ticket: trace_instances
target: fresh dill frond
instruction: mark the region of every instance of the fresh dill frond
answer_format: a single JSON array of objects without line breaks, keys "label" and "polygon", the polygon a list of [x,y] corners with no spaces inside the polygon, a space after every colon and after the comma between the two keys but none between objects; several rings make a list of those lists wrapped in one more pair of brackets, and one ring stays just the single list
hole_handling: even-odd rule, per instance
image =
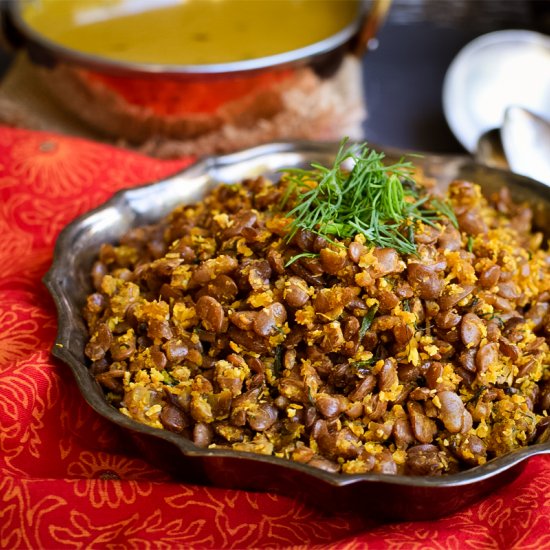
[{"label": "fresh dill frond", "polygon": [[369,310],[362,320],[359,332],[359,336],[358,341],[361,342],[366,333],[370,327],[377,311],[378,311],[378,304],[374,304]]},{"label": "fresh dill frond", "polygon": [[293,264],[296,261],[302,258],[310,258],[317,257],[320,255],[319,254],[311,252],[304,252],[296,255],[289,259],[284,266],[286,268]]},{"label": "fresh dill frond", "polygon": [[456,219],[450,205],[422,191],[413,179],[414,169],[412,163],[403,159],[391,165],[384,165],[385,154],[368,148],[366,143],[348,145],[348,139],[343,139],[332,167],[326,167],[316,163],[312,164],[310,169],[285,169],[286,189],[280,207],[284,208],[290,201],[292,206],[286,215],[292,219],[288,236],[289,240],[301,229],[310,231],[326,238],[335,237],[342,239],[353,237],[360,232],[372,246],[391,247],[404,254],[413,254],[417,252],[414,234],[415,226],[420,223],[431,225],[447,217],[456,227]]}]

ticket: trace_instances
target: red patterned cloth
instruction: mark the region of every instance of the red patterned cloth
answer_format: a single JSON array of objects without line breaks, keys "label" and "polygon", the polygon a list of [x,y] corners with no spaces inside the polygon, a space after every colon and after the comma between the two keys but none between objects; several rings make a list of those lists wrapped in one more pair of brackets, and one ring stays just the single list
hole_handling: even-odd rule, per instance
[{"label": "red patterned cloth", "polygon": [[147,182],[174,172],[188,164],[189,160],[160,161],[95,143],[55,135],[0,127],[0,394],[0,547],[5,548],[238,548],[378,548],[415,549],[550,548],[550,456],[534,458],[515,482],[466,510],[437,521],[384,524],[354,513],[328,515],[284,496],[176,484],[119,443],[116,429],[87,407],[67,367],[54,361],[49,353],[56,335],[56,314],[53,302],[40,281],[51,262],[54,242],[61,228],[75,217],[106,200],[117,189]]}]

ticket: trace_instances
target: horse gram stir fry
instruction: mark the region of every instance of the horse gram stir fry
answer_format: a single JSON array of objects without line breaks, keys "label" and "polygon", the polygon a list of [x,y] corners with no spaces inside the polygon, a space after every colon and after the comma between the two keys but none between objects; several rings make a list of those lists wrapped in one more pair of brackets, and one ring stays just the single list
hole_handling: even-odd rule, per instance
[{"label": "horse gram stir fry", "polygon": [[[452,181],[445,200],[440,200],[413,179],[412,169],[407,163],[385,168],[381,156],[365,147],[342,147],[333,167],[289,171],[275,184],[262,177],[215,188],[202,202],[181,206],[157,224],[133,229],[116,245],[104,244],[91,272],[95,291],[88,296],[84,312],[90,335],[85,351],[93,373],[114,407],[139,422],[183,435],[200,447],[225,448],[287,458],[332,472],[437,475],[462,471],[534,442],[550,422],[550,257],[540,233],[532,232],[530,208],[512,203],[505,188],[488,202],[474,182]],[[351,159],[355,163],[347,171],[342,166]]]}]

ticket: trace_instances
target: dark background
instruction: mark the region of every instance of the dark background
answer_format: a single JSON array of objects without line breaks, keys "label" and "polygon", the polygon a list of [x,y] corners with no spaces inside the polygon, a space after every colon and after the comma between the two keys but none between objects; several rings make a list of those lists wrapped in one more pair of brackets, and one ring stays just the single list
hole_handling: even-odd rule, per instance
[{"label": "dark background", "polygon": [[[477,36],[499,29],[521,28],[550,33],[550,0],[393,0],[387,21],[378,34],[378,48],[364,55],[364,86],[369,116],[364,127],[366,139],[374,144],[436,152],[465,152],[452,134],[444,118],[441,95],[444,76],[447,68],[460,49]],[[0,49],[0,76],[12,61],[10,55]]]},{"label": "dark background", "polygon": [[465,152],[453,136],[444,118],[442,106],[442,85],[446,70],[460,49],[477,36],[499,29],[521,28],[550,33],[550,0],[394,0],[386,23],[379,33],[379,48],[364,55],[364,82],[369,116],[365,126],[365,137],[376,144],[438,152]]}]

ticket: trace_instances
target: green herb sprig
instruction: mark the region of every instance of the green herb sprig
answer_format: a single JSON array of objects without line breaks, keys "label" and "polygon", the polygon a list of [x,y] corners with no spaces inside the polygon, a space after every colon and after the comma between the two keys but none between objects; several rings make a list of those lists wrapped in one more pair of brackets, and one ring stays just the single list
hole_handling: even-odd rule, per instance
[{"label": "green herb sprig", "polygon": [[[402,160],[387,167],[383,162],[385,155],[368,148],[366,143],[348,146],[348,139],[343,139],[332,167],[325,167],[314,162],[309,169],[286,169],[287,188],[280,205],[284,208],[292,196],[294,205],[286,215],[291,219],[289,239],[300,229],[305,229],[326,237],[351,238],[359,233],[364,235],[367,241],[374,246],[391,247],[404,254],[416,254],[417,250],[414,237],[415,225],[419,222],[432,225],[443,218],[449,218],[456,227],[456,220],[451,208],[448,204],[428,194],[420,195],[413,178],[414,167],[411,162]],[[352,164],[350,168],[346,168],[346,163]]]}]

